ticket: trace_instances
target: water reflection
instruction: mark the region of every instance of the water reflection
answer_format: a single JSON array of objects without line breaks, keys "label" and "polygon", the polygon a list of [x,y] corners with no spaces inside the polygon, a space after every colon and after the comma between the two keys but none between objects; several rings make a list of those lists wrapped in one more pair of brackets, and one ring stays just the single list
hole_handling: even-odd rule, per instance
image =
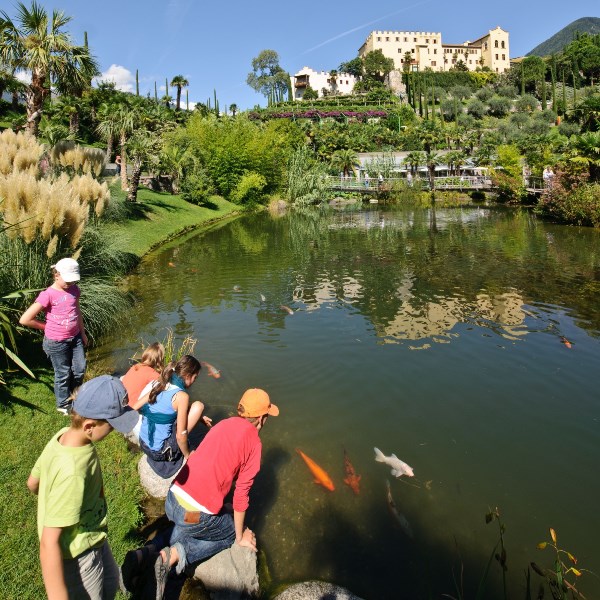
[{"label": "water reflection", "polygon": [[[265,464],[252,499],[252,521],[276,581],[321,577],[347,586],[366,598],[432,597],[455,592],[451,572],[464,572],[467,591],[476,585],[496,538],[482,520],[489,506],[499,505],[507,521],[511,590],[522,589],[522,571],[530,560],[541,560],[534,548],[552,525],[584,566],[598,572],[597,551],[588,532],[600,528],[595,502],[600,486],[594,474],[600,455],[597,394],[600,315],[600,239],[597,231],[544,224],[527,213],[484,209],[440,210],[373,207],[366,210],[308,211],[245,217],[169,245],[146,259],[128,282],[139,301],[130,329],[122,331],[101,352],[112,356],[115,368],[123,370],[141,338],[150,342],[171,326],[177,334],[197,336],[199,358],[217,366],[223,375],[218,381],[202,375],[190,392],[204,401],[210,416],[229,414],[245,387],[265,386],[283,410],[264,431]],[[412,541],[396,528],[387,508],[386,487],[389,471],[373,460],[374,445],[389,455],[392,451],[415,468],[417,488],[391,479],[393,498],[415,533]],[[294,449],[301,448],[328,471],[337,486],[334,494],[314,485]],[[355,496],[343,483],[343,447],[362,476],[360,496]],[[581,490],[574,509],[573,490]]]}]

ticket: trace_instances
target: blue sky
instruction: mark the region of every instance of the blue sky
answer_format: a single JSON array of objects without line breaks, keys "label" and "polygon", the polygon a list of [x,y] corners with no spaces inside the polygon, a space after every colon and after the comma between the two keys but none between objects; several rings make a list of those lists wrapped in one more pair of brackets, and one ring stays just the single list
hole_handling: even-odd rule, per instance
[{"label": "blue sky", "polygon": [[[330,2],[311,0],[296,2],[265,0],[259,2],[178,0],[106,0],[99,2],[84,0],[40,1],[48,10],[59,9],[74,18],[68,28],[77,42],[82,43],[84,30],[88,32],[90,48],[98,59],[103,73],[110,75],[124,88],[135,89],[135,70],[139,68],[141,93],[153,92],[155,80],[163,92],[165,79],[181,73],[190,81],[189,100],[206,102],[216,88],[220,106],[236,103],[240,109],[266,104],[265,99],[247,86],[246,78],[251,69],[251,61],[263,48],[278,51],[281,67],[293,74],[305,65],[317,70],[328,70],[355,56],[371,30],[411,30],[441,32],[443,43],[457,43],[476,38],[499,25],[510,33],[510,57],[522,55],[575,19],[586,16],[600,16],[598,0],[578,0],[568,3],[551,0],[508,0],[493,2],[455,2],[435,0],[408,0],[402,4],[395,0]],[[14,2],[2,0],[2,8],[11,16],[15,15]]]}]

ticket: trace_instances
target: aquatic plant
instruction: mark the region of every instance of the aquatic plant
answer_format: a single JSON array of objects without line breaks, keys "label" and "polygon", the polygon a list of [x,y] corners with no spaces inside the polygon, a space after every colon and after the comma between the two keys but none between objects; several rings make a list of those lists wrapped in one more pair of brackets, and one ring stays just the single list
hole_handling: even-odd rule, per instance
[{"label": "aquatic plant", "polygon": [[[591,572],[584,569],[576,568],[578,561],[571,553],[558,547],[557,535],[555,529],[549,528],[550,540],[541,542],[537,545],[538,550],[543,550],[549,547],[554,549],[555,555],[553,566],[551,569],[542,568],[534,562],[531,562],[531,569],[544,578],[548,585],[551,594],[554,600],[566,600],[570,594],[572,598],[585,598],[574,585],[578,578],[582,576],[583,572]],[[565,561],[568,561],[571,565],[570,567]]]}]

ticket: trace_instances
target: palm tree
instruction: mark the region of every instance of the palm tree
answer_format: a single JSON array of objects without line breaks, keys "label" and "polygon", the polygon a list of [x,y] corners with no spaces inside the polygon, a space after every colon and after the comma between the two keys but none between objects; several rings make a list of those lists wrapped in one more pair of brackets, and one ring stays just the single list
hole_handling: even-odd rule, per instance
[{"label": "palm tree", "polygon": [[171,193],[175,194],[179,192],[179,183],[186,171],[194,162],[194,158],[189,149],[179,144],[175,144],[164,147],[161,151],[159,159],[160,163],[160,170],[168,176],[171,180]]},{"label": "palm tree", "polygon": [[107,142],[106,151],[106,159],[109,163],[112,157],[114,140],[119,133],[117,117],[117,108],[115,104],[105,102],[98,107],[97,115],[99,122],[96,128],[96,132]]},{"label": "palm tree", "polygon": [[126,148],[131,159],[132,173],[127,198],[128,201],[137,202],[137,195],[142,169],[150,163],[157,153],[157,136],[145,130],[138,130],[126,143]]},{"label": "palm tree", "polygon": [[173,87],[176,87],[177,91],[176,98],[176,111],[180,111],[181,92],[182,88],[189,86],[189,81],[182,75],[176,75],[171,81],[170,85]]},{"label": "palm tree", "polygon": [[51,82],[63,90],[69,86],[86,86],[91,73],[98,74],[98,64],[85,46],[74,45],[69,34],[63,29],[72,19],[60,11],[53,11],[51,19],[42,6],[33,0],[29,9],[21,1],[17,5],[17,15],[14,21],[3,11],[0,12],[0,61],[15,69],[22,69],[31,73],[31,83],[26,86],[27,127],[32,134],[37,135],[38,128],[44,101],[50,94]]},{"label": "palm tree", "polygon": [[443,163],[443,158],[438,154],[432,153],[428,153],[427,157],[426,164],[428,170],[430,189],[433,191],[435,188],[435,167],[442,163]]},{"label": "palm tree", "polygon": [[409,165],[411,174],[415,177],[419,166],[425,163],[425,156],[423,152],[419,151],[413,151],[408,153],[404,160],[404,164]]},{"label": "palm tree", "polygon": [[230,110],[232,114],[233,117],[235,117],[238,110],[238,108],[237,104],[233,103],[230,106]]},{"label": "palm tree", "polygon": [[126,148],[126,143],[128,138],[135,128],[137,114],[126,104],[120,104],[115,111],[115,124],[118,132],[119,138],[121,162],[121,186],[123,190],[127,190],[127,171]]},{"label": "palm tree", "polygon": [[354,172],[354,168],[359,166],[359,164],[356,152],[350,149],[342,149],[334,152],[331,158],[331,166],[339,172],[343,172],[345,177],[349,176],[350,171]]},{"label": "palm tree", "polygon": [[570,160],[587,165],[589,169],[589,174],[590,180],[595,181],[600,180],[600,132],[586,132],[577,137],[574,142],[574,148],[576,155]]}]

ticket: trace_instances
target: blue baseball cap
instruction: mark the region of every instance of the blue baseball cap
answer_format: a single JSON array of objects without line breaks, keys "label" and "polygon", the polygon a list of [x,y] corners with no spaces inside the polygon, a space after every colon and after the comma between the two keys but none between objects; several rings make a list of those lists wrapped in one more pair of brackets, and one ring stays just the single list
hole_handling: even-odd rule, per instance
[{"label": "blue baseball cap", "polygon": [[136,426],[140,414],[127,406],[127,391],[119,379],[110,375],[102,375],[88,381],[81,386],[73,402],[73,410],[82,417],[93,419],[102,419],[108,421],[113,428],[122,433],[128,433]]}]

